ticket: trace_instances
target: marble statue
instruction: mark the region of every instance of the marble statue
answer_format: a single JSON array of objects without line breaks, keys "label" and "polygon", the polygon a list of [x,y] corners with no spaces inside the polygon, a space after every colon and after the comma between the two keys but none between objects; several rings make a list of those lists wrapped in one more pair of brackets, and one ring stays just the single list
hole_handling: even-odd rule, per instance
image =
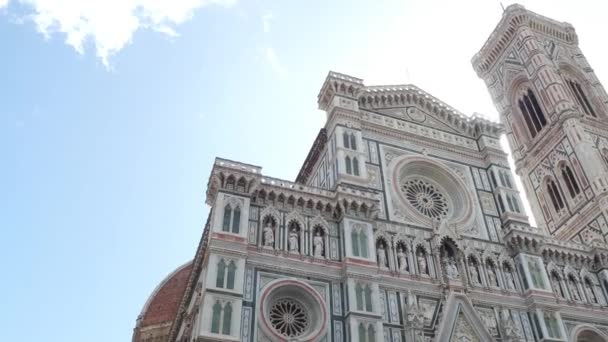
[{"label": "marble statue", "polygon": [[417,258],[420,271],[421,274],[428,274],[428,270],[427,263],[424,253],[418,253]]},{"label": "marble statue", "polygon": [[453,279],[457,279],[459,276],[458,269],[456,265],[456,263],[453,257],[449,257],[446,264],[446,269],[448,278]]},{"label": "marble statue", "polygon": [[399,270],[403,271],[407,271],[408,269],[408,265],[407,256],[406,254],[401,247],[398,247],[397,252],[397,257],[399,266]]},{"label": "marble statue", "polygon": [[479,272],[476,265],[471,265],[470,267],[471,279],[474,284],[480,284],[480,281]]},{"label": "marble statue", "polygon": [[324,242],[323,238],[320,233],[321,232],[317,231],[314,236],[313,241],[314,256],[317,257],[321,257],[323,256]]},{"label": "marble statue", "polygon": [[498,286],[496,274],[494,268],[491,266],[488,267],[488,272],[489,286]]},{"label": "marble statue", "polygon": [[299,252],[299,238],[297,230],[293,227],[290,231],[288,241],[289,252]]},{"label": "marble statue", "polygon": [[509,289],[515,289],[515,287],[513,275],[511,271],[509,270],[505,270],[506,286]]},{"label": "marble statue", "polygon": [[267,223],[265,227],[263,229],[263,243],[265,247],[272,247],[274,244],[274,231],[270,224],[271,223]]},{"label": "marble statue", "polygon": [[569,289],[573,299],[577,301],[580,301],[580,295],[578,290],[577,285],[574,280],[570,278],[568,281],[568,283]]},{"label": "marble statue", "polygon": [[378,265],[381,267],[387,267],[387,265],[386,260],[387,262],[386,254],[386,250],[384,249],[384,245],[381,243],[380,243],[377,249]]}]

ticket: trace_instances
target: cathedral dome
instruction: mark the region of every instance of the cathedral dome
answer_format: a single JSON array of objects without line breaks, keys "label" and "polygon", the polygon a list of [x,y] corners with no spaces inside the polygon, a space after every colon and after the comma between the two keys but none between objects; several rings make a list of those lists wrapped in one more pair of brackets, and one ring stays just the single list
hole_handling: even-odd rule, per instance
[{"label": "cathedral dome", "polygon": [[179,308],[180,303],[187,285],[190,274],[194,263],[190,261],[179,267],[162,280],[149,297],[144,306],[138,318],[134,333],[133,341],[137,342],[142,341],[147,341],[151,339],[158,339],[167,335]]}]

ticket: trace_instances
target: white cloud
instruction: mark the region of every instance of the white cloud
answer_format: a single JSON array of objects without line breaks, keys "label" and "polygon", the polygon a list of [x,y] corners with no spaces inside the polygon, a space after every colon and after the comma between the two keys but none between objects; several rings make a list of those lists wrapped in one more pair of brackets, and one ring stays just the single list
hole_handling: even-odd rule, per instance
[{"label": "white cloud", "polygon": [[270,47],[266,49],[266,57],[272,68],[275,72],[281,76],[285,76],[287,72],[287,71],[284,66],[280,63],[275,53],[274,49]]},{"label": "white cloud", "polygon": [[[270,31],[271,20],[273,19],[273,14],[271,13],[267,13],[262,16],[263,27],[263,31],[266,33],[269,33]],[[1,1],[3,0],[0,0]]]},{"label": "white cloud", "polygon": [[0,9],[4,7],[8,4],[8,0],[0,0]]},{"label": "white cloud", "polygon": [[[130,43],[134,33],[139,29],[146,28],[172,36],[177,36],[175,27],[191,18],[195,9],[214,4],[218,4],[226,6],[233,4],[236,0],[19,0],[20,3],[30,8],[32,12],[29,16],[37,26],[38,31],[48,38],[57,33],[65,34],[66,43],[82,54],[84,53],[84,43],[90,40],[94,43],[97,55],[105,66],[109,67],[108,58],[122,49],[126,44]],[[7,4],[8,0],[0,0],[0,7]]]}]

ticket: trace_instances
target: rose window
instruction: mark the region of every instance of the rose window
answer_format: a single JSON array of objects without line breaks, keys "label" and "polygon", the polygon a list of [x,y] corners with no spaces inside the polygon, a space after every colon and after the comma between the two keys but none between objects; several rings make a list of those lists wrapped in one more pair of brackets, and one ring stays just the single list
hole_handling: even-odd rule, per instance
[{"label": "rose window", "polygon": [[405,182],[402,187],[402,190],[409,204],[422,214],[430,218],[443,218],[447,216],[449,208],[446,198],[439,188],[425,181],[418,179],[410,179]]},{"label": "rose window", "polygon": [[308,312],[304,306],[293,299],[285,298],[277,301],[274,304],[271,308],[269,314],[269,320],[273,328],[281,335],[289,338],[298,337],[304,334],[308,330],[309,322]]}]

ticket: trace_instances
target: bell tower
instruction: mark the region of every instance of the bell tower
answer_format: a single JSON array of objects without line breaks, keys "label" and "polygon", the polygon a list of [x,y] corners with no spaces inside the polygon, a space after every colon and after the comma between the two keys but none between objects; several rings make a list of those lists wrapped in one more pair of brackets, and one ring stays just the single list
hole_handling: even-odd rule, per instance
[{"label": "bell tower", "polygon": [[547,18],[532,12],[519,5],[511,5],[505,11],[501,20],[481,49],[473,58],[472,63],[479,77],[484,80],[505,127],[507,138],[513,153],[517,173],[521,178],[539,228],[547,234],[561,240],[570,240],[588,244],[598,241],[605,242],[608,229],[608,96],[580,49],[578,45],[578,38],[572,25]]}]

